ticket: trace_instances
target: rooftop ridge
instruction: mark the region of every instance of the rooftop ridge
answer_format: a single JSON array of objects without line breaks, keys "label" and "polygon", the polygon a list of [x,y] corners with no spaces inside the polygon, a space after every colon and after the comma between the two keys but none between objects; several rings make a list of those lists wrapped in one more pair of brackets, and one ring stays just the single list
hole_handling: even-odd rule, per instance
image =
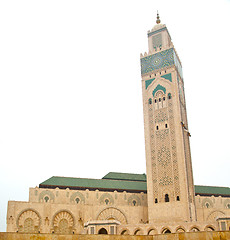
[{"label": "rooftop ridge", "polygon": [[203,185],[195,185],[193,186],[197,186],[200,187],[198,186],[203,187],[207,187],[220,188],[226,188],[230,189],[230,187],[222,186],[217,186]]}]

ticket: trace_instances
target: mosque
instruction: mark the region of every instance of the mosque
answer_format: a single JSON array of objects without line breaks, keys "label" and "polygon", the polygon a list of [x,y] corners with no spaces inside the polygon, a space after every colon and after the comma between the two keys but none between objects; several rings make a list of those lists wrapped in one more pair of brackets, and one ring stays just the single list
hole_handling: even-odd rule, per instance
[{"label": "mosque", "polygon": [[172,42],[166,25],[162,24],[158,14],[156,24],[148,34],[148,53],[140,54],[143,100],[146,161],[147,174],[137,174],[110,172],[101,179],[58,177],[52,177],[41,183],[37,187],[29,189],[29,202],[15,201],[9,201],[7,215],[7,232],[46,233],[73,234],[106,234],[129,235],[152,235],[166,233],[204,231],[230,230],[230,188],[226,187],[194,186],[189,139],[190,135],[188,126],[184,90],[184,83],[181,62]]}]

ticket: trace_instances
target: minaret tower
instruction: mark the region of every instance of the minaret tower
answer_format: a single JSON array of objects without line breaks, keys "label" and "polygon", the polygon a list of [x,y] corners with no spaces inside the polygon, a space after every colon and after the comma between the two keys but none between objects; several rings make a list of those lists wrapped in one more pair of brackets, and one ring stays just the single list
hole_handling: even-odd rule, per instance
[{"label": "minaret tower", "polygon": [[189,139],[190,135],[188,128],[184,91],[184,87],[181,63],[172,43],[170,35],[165,25],[161,23],[158,12],[156,24],[151,31],[148,31],[148,44],[149,52],[141,56],[141,68],[143,95],[145,138],[147,177],[148,209],[148,215],[150,223],[170,221],[180,221],[185,222],[196,221],[195,198]]}]

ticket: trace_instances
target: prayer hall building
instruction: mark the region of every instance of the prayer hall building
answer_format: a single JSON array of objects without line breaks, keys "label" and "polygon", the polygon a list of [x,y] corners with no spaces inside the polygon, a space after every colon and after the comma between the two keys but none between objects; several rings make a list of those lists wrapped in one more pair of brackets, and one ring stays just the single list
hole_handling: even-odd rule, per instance
[{"label": "prayer hall building", "polygon": [[58,177],[52,177],[39,184],[39,187],[29,189],[29,202],[15,201],[9,201],[7,215],[7,232],[48,233],[71,234],[107,234],[130,235],[150,235],[166,233],[204,231],[230,230],[230,187],[194,186],[189,139],[190,135],[187,120],[184,84],[181,62],[172,42],[169,32],[165,24],[161,24],[158,14],[156,24],[148,33],[148,53],[140,54],[143,102],[146,160],[146,174],[138,174],[110,172],[101,179]]}]

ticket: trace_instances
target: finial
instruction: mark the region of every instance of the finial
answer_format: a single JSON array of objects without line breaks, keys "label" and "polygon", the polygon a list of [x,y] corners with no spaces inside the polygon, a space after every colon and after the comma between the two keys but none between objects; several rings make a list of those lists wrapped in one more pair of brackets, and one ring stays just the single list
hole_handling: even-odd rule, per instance
[{"label": "finial", "polygon": [[157,18],[156,23],[159,24],[160,24],[161,21],[160,20],[159,14],[157,10]]}]

